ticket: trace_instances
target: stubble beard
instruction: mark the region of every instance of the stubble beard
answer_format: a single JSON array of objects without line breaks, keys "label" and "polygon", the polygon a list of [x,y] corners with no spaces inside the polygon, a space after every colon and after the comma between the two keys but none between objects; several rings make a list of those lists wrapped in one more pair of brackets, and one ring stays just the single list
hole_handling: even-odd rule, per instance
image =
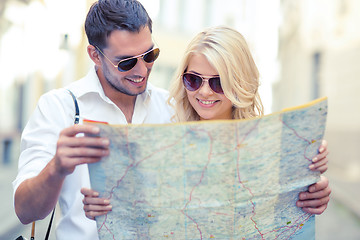
[{"label": "stubble beard", "polygon": [[[143,93],[146,90],[148,78],[149,75],[151,70],[148,70],[146,78],[144,81],[146,81],[145,87],[143,91],[135,93],[134,93],[130,91],[124,87],[120,85],[115,85],[113,81],[111,81],[111,79],[115,79],[115,81],[117,81],[111,74],[108,68],[103,66],[103,71],[104,77],[107,83],[115,90],[126,95],[131,96],[136,96]],[[120,81],[128,81],[130,80],[125,80],[123,77]]]}]

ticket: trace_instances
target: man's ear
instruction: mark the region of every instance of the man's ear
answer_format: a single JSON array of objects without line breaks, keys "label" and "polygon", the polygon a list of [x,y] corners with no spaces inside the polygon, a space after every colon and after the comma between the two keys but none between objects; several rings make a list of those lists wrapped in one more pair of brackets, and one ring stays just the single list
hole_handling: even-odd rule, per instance
[{"label": "man's ear", "polygon": [[95,64],[95,65],[100,66],[101,64],[99,53],[96,48],[92,45],[89,45],[87,48],[87,50],[88,54],[91,59]]}]

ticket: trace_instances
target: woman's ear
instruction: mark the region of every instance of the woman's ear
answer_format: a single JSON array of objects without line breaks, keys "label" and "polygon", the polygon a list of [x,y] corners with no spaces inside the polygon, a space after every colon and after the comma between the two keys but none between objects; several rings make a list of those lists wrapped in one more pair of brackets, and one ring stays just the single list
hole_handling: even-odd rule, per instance
[{"label": "woman's ear", "polygon": [[99,53],[96,48],[92,45],[89,45],[87,48],[87,50],[88,54],[91,59],[95,64],[95,65],[100,66],[101,64]]}]

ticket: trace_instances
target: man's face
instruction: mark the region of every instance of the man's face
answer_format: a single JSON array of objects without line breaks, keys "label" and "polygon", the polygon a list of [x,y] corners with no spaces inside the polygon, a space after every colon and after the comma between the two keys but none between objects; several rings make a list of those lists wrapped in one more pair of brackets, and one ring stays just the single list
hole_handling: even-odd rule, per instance
[{"label": "man's face", "polygon": [[103,55],[101,67],[103,75],[99,72],[99,77],[105,92],[107,93],[116,91],[131,96],[135,96],[145,91],[147,83],[148,77],[152,69],[153,63],[146,63],[142,58],[138,58],[135,66],[128,71],[121,72],[113,65],[117,65],[120,60],[139,55],[153,48],[154,46],[149,28],[145,27],[139,32],[131,32],[123,30],[117,30],[112,32],[109,36],[107,42],[107,47],[103,49],[104,55],[114,64],[111,64]]}]

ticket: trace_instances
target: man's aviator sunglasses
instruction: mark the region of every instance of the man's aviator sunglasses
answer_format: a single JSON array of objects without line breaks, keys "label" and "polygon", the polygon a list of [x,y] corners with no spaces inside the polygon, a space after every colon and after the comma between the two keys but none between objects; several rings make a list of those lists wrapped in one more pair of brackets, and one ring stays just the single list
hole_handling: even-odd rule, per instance
[{"label": "man's aviator sunglasses", "polygon": [[95,46],[106,59],[116,68],[121,72],[125,72],[130,70],[135,67],[139,58],[141,58],[147,63],[151,63],[155,61],[158,57],[160,52],[159,48],[155,48],[148,51],[142,54],[124,59],[120,60],[117,65],[114,65],[110,59],[96,46]]},{"label": "man's aviator sunglasses", "polygon": [[182,75],[183,83],[184,85],[187,90],[191,91],[195,91],[199,89],[204,83],[206,81],[207,81],[211,89],[216,93],[223,94],[223,90],[221,86],[220,78],[219,76],[209,77],[205,77],[197,74],[191,73],[185,73]]}]

